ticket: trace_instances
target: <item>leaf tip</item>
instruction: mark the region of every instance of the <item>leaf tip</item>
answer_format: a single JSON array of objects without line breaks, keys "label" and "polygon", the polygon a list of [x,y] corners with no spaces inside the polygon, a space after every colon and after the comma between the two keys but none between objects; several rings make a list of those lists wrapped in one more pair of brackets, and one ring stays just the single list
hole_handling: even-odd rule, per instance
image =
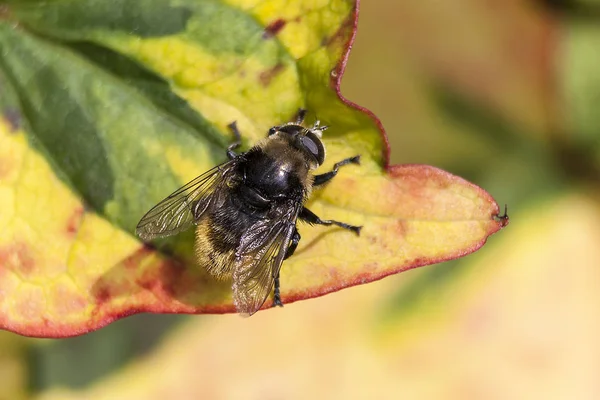
[{"label": "leaf tip", "polygon": [[507,212],[507,204],[505,204],[503,216],[498,213],[492,216],[500,225],[500,228],[504,228],[508,225],[510,220],[509,216]]}]

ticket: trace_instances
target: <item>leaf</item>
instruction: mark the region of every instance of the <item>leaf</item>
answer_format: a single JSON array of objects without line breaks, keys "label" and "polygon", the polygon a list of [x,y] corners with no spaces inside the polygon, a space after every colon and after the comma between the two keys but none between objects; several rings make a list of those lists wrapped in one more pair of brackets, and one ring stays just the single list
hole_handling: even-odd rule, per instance
[{"label": "leaf", "polygon": [[295,256],[286,261],[281,274],[283,303],[314,297],[411,268],[465,255],[477,249],[508,221],[498,218],[498,205],[484,190],[434,167],[412,165],[388,167],[386,141],[376,117],[340,98],[339,85],[356,27],[356,8],[350,0],[306,1],[293,3],[233,1],[221,2],[152,0],[140,11],[137,1],[71,0],[49,2],[32,1],[11,3],[0,26],[0,82],[3,92],[0,132],[0,279],[0,326],[28,336],[61,337],[84,333],[136,312],[191,313],[233,312],[230,282],[216,282],[192,261],[193,231],[156,244],[157,249],[142,245],[133,235],[135,225],[144,212],[178,187],[223,160],[225,143],[232,141],[225,125],[237,120],[247,147],[265,135],[269,127],[289,120],[301,105],[332,127],[324,139],[329,154],[322,172],[343,158],[361,153],[362,166],[346,166],[328,187],[315,192],[307,205],[318,215],[364,226],[360,238],[342,230],[300,226],[302,240]]},{"label": "leaf", "polygon": [[600,272],[597,267],[600,262],[600,214],[596,203],[585,196],[572,194],[530,206],[516,217],[521,223],[485,250],[463,261],[469,265],[449,289],[432,292],[421,302],[413,303],[411,316],[390,314],[385,311],[401,280],[390,279],[291,307],[284,313],[264,313],[248,320],[227,316],[200,321],[194,319],[176,331],[152,353],[88,387],[78,390],[54,389],[41,395],[38,400],[111,399],[117,395],[131,400],[163,398],[165,392],[174,400],[194,398],[275,398],[294,399],[399,398],[418,399],[595,398],[598,390],[596,375],[582,373],[582,365],[595,372],[599,367],[597,338],[600,333]]}]

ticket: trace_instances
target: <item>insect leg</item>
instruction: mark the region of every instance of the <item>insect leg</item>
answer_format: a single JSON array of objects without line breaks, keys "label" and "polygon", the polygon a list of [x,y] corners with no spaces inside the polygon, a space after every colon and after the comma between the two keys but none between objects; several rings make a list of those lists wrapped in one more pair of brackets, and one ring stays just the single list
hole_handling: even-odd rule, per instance
[{"label": "insect leg", "polygon": [[332,171],[323,174],[317,175],[314,178],[313,186],[317,186],[325,184],[327,182],[337,175],[338,171],[340,167],[349,164],[360,164],[360,155],[356,155],[358,156],[351,157],[343,160],[335,164]]},{"label": "insect leg", "polygon": [[[284,307],[280,297],[280,289],[279,270],[274,277],[274,296],[273,307],[277,306]],[[294,227],[294,233],[292,237],[290,245],[287,250],[284,260],[288,258],[293,254],[296,249],[301,237],[298,232],[296,227]]]},{"label": "insect leg", "polygon": [[295,123],[300,125],[301,124],[303,123],[306,116],[307,110],[299,107],[296,118]]},{"label": "insect leg", "polygon": [[[304,109],[300,108],[297,113],[295,121],[292,123],[298,124],[302,124],[305,118],[307,111]],[[271,127],[268,132],[268,136],[270,136],[274,134],[279,131],[279,129],[287,125],[292,124],[291,122],[286,124]]]},{"label": "insect leg", "polygon": [[235,138],[235,141],[228,146],[227,149],[227,155],[230,160],[235,158],[238,155],[233,150],[241,145],[241,135],[237,127],[237,125],[236,120],[228,125],[228,127],[232,132]]},{"label": "insect leg", "polygon": [[280,293],[280,286],[279,271],[274,279],[274,296],[273,303],[272,307],[279,306],[279,307],[283,307],[283,303],[281,302]]},{"label": "insect leg", "polygon": [[301,237],[296,227],[294,229],[294,233],[291,240],[291,243],[287,250],[284,260],[288,258],[292,255],[293,255],[301,238]]},{"label": "insect leg", "polygon": [[345,229],[347,229],[359,235],[360,235],[361,226],[355,226],[347,224],[342,222],[331,220],[322,220],[315,214],[307,208],[303,207],[303,208],[299,215],[300,219],[311,224],[325,225],[329,226],[330,225],[335,225]]}]

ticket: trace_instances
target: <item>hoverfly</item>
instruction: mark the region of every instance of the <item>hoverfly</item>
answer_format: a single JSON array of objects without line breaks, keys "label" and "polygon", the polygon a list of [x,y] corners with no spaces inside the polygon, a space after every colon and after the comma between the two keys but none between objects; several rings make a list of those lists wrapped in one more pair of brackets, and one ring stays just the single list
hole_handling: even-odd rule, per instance
[{"label": "hoverfly", "polygon": [[246,152],[238,154],[234,151],[241,143],[241,136],[235,122],[228,125],[236,139],[226,150],[228,160],[199,176],[163,200],[142,217],[136,228],[137,235],[145,241],[176,234],[196,225],[195,253],[198,264],[217,278],[232,278],[233,300],[238,312],[251,315],[260,309],[273,288],[275,305],[281,306],[279,272],[283,261],[293,254],[301,238],[296,225],[298,220],[313,224],[338,226],[359,235],[361,227],[332,220],[323,220],[304,206],[313,187],[321,186],[336,176],[340,167],[349,164],[359,164],[360,156],[351,157],[336,163],[331,171],[318,175],[311,173],[325,161],[325,149],[321,137],[327,126],[320,126],[319,120],[310,128],[302,126],[307,111],[300,110],[295,121],[269,128],[267,137]]}]

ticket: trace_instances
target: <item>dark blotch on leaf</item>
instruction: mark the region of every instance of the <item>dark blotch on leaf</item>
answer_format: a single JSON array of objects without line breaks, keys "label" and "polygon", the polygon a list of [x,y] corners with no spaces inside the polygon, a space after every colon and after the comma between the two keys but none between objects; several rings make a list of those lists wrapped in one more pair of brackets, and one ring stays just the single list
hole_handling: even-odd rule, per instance
[{"label": "dark blotch on leaf", "polygon": [[264,39],[268,39],[274,36],[282,30],[286,24],[286,21],[280,18],[274,21],[266,27],[263,36]]},{"label": "dark blotch on leaf", "polygon": [[[96,312],[100,311],[100,308],[107,303],[110,303],[114,300],[122,301],[136,295],[140,289],[135,283],[135,271],[125,269],[122,261],[111,268],[92,285],[91,293],[97,306]],[[114,305],[107,304],[109,312],[114,312]]]},{"label": "dark blotch on leaf", "polygon": [[77,207],[72,213],[67,222],[66,230],[69,235],[75,235],[78,231],[82,223],[85,211],[83,207]]},{"label": "dark blotch on leaf", "polygon": [[335,44],[339,41],[343,44],[347,39],[350,35],[350,33],[354,28],[354,16],[349,16],[351,17],[346,18],[334,34],[328,37],[324,37],[321,42],[321,46],[327,47],[331,46]]},{"label": "dark blotch on leaf", "polygon": [[159,296],[172,297],[176,297],[178,293],[178,289],[185,287],[181,281],[185,268],[182,264],[168,260],[164,260],[160,265],[158,269],[152,274],[146,274],[139,278],[136,282],[139,286],[154,293]]},{"label": "dark blotch on leaf", "polygon": [[100,285],[96,287],[94,287],[93,294],[96,303],[100,306],[104,304],[110,300],[111,298],[111,294],[108,285]]},{"label": "dark blotch on leaf", "polygon": [[265,87],[269,86],[273,78],[282,72],[285,68],[285,66],[281,63],[277,64],[271,68],[261,73],[259,77],[260,83]]}]

